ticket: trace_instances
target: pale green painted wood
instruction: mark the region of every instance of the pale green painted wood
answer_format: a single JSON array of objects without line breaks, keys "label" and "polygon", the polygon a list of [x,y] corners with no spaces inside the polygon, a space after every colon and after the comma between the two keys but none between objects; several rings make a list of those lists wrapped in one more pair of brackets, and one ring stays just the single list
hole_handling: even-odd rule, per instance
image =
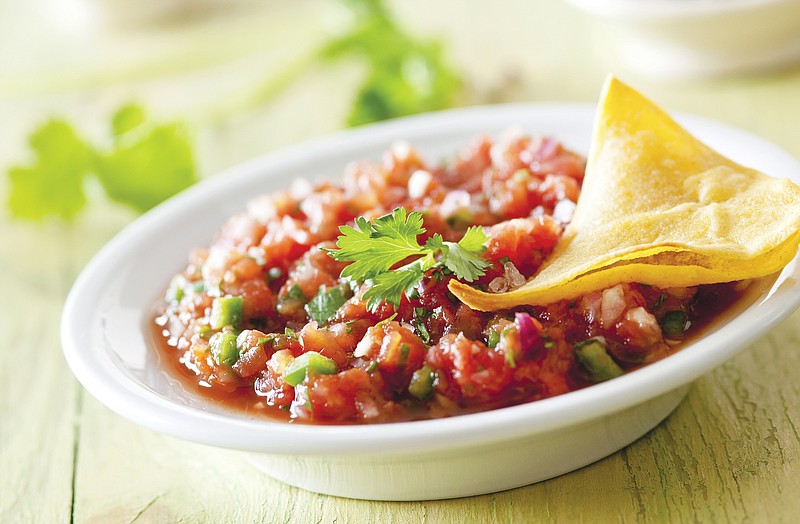
[{"label": "pale green painted wood", "polygon": [[[61,356],[57,329],[63,298],[82,265],[133,215],[101,202],[72,227],[33,227],[0,219],[0,332],[3,336],[0,364],[0,522],[417,522],[793,522],[800,513],[800,348],[800,313],[796,313],[731,361],[696,382],[685,400],[665,422],[626,449],[572,474],[508,492],[459,500],[399,503],[348,500],[309,493],[264,477],[236,452],[191,444],[149,431],[113,414],[76,384]],[[619,67],[599,28],[560,2],[513,0],[471,3],[468,12],[455,0],[432,3],[416,0],[392,4],[403,21],[416,24],[420,33],[441,35],[468,79],[466,104],[511,100],[594,100],[606,73]],[[303,84],[276,103],[214,124],[197,122],[196,133],[200,164],[207,175],[263,152],[338,128],[362,69],[352,64],[306,74]],[[619,70],[621,76],[670,109],[693,112],[742,127],[773,141],[800,158],[800,69],[772,75],[669,83],[656,82]],[[180,114],[204,104],[197,83],[215,83],[214,74],[187,74],[180,77],[38,97],[0,98],[0,166],[24,156],[22,136],[33,124],[52,112],[64,113],[94,132],[112,108],[133,94],[164,113]]]}]

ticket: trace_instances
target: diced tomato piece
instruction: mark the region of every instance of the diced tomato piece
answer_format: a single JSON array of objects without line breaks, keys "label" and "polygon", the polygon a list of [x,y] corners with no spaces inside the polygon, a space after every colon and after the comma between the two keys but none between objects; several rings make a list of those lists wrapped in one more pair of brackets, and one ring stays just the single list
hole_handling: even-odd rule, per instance
[{"label": "diced tomato piece", "polygon": [[276,302],[273,294],[266,283],[263,279],[257,279],[248,281],[241,284],[238,288],[237,294],[243,298],[242,311],[244,319],[248,320],[265,318],[274,314]]},{"label": "diced tomato piece", "polygon": [[486,257],[496,261],[507,258],[512,262],[519,272],[526,276],[533,275],[546,257],[550,253],[560,237],[561,227],[552,218],[545,216],[508,220],[492,227]]},{"label": "diced tomato piece", "polygon": [[311,408],[309,416],[314,420],[338,422],[355,421],[364,421],[384,415],[382,406],[389,403],[383,398],[380,389],[380,385],[373,376],[360,369],[352,368],[335,375],[320,375],[310,380],[307,393]]},{"label": "diced tomato piece", "polygon": [[261,242],[264,256],[268,266],[286,267],[290,261],[294,260],[306,251],[315,242],[300,220],[287,216],[269,222],[266,227],[266,232]]},{"label": "diced tomato piece", "polygon": [[314,320],[305,325],[298,334],[299,340],[303,347],[303,352],[313,351],[317,352],[335,361],[339,367],[343,367],[349,360],[349,355],[353,350],[357,342],[354,338],[349,336],[342,330],[338,329],[336,330],[324,328],[320,328]]},{"label": "diced tomato piece", "polygon": [[502,394],[512,381],[512,370],[507,364],[503,355],[487,347],[482,342],[469,340],[462,334],[447,334],[429,350],[426,361],[439,372],[440,382],[438,387],[442,393],[451,398],[460,399],[470,404],[482,402]]}]

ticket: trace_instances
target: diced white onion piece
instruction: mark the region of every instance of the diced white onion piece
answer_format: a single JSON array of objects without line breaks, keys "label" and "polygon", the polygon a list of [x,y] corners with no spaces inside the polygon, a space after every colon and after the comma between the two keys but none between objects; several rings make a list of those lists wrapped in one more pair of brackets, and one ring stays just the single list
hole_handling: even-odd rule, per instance
[{"label": "diced white onion piece", "polygon": [[418,199],[425,195],[428,191],[432,178],[432,174],[426,170],[416,170],[411,175],[408,182],[408,196],[413,199]]},{"label": "diced white onion piece", "polygon": [[622,286],[618,285],[611,288],[604,290],[602,294],[601,311],[599,320],[602,327],[607,328],[611,327],[623,313],[626,307]]},{"label": "diced white onion piece", "polygon": [[553,216],[555,219],[563,224],[571,222],[577,205],[569,199],[562,199],[554,206]]},{"label": "diced white onion piece", "polygon": [[440,215],[446,218],[451,216],[461,210],[469,208],[471,203],[471,196],[467,191],[461,190],[454,190],[447,194],[440,205],[439,210]]},{"label": "diced white onion piece", "polygon": [[626,313],[625,318],[626,320],[634,322],[644,331],[653,333],[658,332],[660,333],[660,327],[655,316],[642,307],[638,307],[630,310]]},{"label": "diced white onion piece", "polygon": [[298,178],[293,181],[289,189],[289,194],[297,200],[301,200],[312,194],[314,190],[313,186],[307,179],[303,178]]}]

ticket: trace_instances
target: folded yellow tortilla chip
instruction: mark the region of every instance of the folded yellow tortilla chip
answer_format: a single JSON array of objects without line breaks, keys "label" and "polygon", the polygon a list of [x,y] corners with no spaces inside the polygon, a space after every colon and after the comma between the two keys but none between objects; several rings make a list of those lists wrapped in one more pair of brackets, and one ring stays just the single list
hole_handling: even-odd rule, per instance
[{"label": "folded yellow tortilla chip", "polygon": [[775,273],[794,258],[800,241],[800,188],[787,179],[776,179],[732,162],[691,136],[660,108],[612,76],[607,82],[597,114],[582,192],[571,223],[541,271],[525,285],[511,292],[495,294],[483,292],[453,279],[449,289],[468,306],[481,310],[497,310],[525,304],[541,305],[609,287],[621,282],[639,282],[660,287],[679,287],[755,278]]}]

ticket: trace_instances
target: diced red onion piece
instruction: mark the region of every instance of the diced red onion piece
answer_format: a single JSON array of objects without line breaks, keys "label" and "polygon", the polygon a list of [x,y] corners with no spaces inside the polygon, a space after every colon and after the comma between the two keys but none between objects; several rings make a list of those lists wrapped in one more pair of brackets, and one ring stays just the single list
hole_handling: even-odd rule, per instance
[{"label": "diced red onion piece", "polygon": [[554,156],[558,152],[559,143],[556,139],[550,136],[546,136],[548,137],[544,137],[539,147],[538,154],[539,158],[545,160],[550,158]]},{"label": "diced red onion piece", "polygon": [[515,321],[518,327],[522,355],[528,355],[533,351],[534,347],[540,336],[540,326],[537,326],[536,322],[529,314],[522,312],[515,312]]}]

